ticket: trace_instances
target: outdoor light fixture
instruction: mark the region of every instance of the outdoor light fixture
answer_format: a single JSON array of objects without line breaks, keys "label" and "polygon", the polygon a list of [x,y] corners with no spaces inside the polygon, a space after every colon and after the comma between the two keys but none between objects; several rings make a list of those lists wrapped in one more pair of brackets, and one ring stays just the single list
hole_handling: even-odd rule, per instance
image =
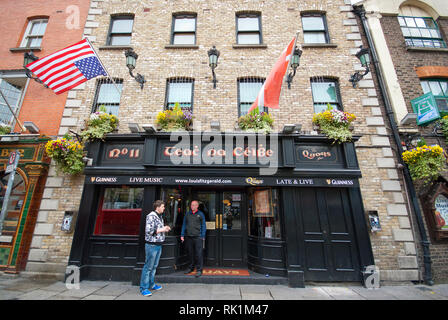
[{"label": "outdoor light fixture", "polygon": [[136,123],[128,123],[128,128],[130,129],[131,133],[139,133],[140,129],[139,125]]},{"label": "outdoor light fixture", "polygon": [[291,134],[295,132],[300,132],[301,130],[302,125],[300,124],[284,124],[282,132],[285,134]]},{"label": "outdoor light fixture", "polygon": [[146,81],[144,78],[144,76],[138,73],[135,77],[132,71],[136,68],[136,62],[138,58],[138,56],[132,49],[128,49],[125,53],[126,59],[126,66],[128,67],[130,75],[140,84],[142,90]]},{"label": "outdoor light fixture", "polygon": [[220,131],[220,122],[218,121],[211,121],[210,124],[211,130]]},{"label": "outdoor light fixture", "polygon": [[294,75],[295,77],[297,67],[300,65],[300,58],[302,54],[302,50],[298,49],[300,48],[295,47],[291,60],[290,66],[293,68],[293,72],[288,74],[287,78],[288,88],[289,90],[291,87],[291,83],[293,79]]},{"label": "outdoor light fixture", "polygon": [[216,76],[214,70],[217,66],[218,64],[218,60],[220,53],[216,48],[214,45],[208,52],[209,62],[209,66],[211,67],[212,71],[213,80],[214,88],[216,88],[216,81],[217,83]]},{"label": "outdoor light fixture", "polygon": [[26,74],[27,77],[34,80],[39,83],[44,85],[47,89],[48,87],[48,86],[42,82],[39,78],[35,77],[32,76],[32,72],[26,68],[27,65],[39,59],[39,58],[34,55],[32,51],[28,52],[25,52],[24,55],[24,59],[23,66],[25,70]]},{"label": "outdoor light fixture", "polygon": [[156,131],[153,125],[151,124],[146,124],[142,125],[142,128],[148,133],[155,133]]},{"label": "outdoor light fixture", "polygon": [[417,114],[415,113],[409,113],[400,121],[400,125],[406,125],[415,124],[417,119]]},{"label": "outdoor light fixture", "polygon": [[23,125],[29,132],[34,134],[39,132],[39,129],[33,122],[29,121],[25,121],[23,124]]},{"label": "outdoor light fixture", "polygon": [[361,80],[363,79],[363,77],[369,73],[370,69],[369,70],[370,58],[369,49],[367,48],[363,48],[361,44],[360,49],[356,54],[356,57],[360,60],[362,67],[366,68],[366,69],[363,75],[358,72],[352,75],[349,81],[352,82],[354,88],[355,88],[357,83]]}]

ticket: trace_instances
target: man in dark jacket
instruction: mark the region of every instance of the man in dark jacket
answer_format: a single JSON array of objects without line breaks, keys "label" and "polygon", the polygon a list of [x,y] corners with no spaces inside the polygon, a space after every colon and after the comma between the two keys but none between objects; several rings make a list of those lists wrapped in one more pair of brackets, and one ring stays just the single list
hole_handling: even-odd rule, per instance
[{"label": "man in dark jacket", "polygon": [[203,244],[205,240],[206,230],[206,226],[205,217],[202,211],[198,210],[199,205],[198,201],[195,200],[191,202],[191,211],[187,212],[184,218],[181,233],[181,241],[185,243],[190,260],[190,267],[186,274],[193,272],[195,265],[197,272],[195,276],[198,277],[202,275],[203,261]]}]

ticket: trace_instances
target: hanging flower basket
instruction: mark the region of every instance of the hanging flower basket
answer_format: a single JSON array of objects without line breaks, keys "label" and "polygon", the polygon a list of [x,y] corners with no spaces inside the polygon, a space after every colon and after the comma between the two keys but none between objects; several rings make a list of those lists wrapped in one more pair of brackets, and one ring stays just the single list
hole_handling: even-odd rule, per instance
[{"label": "hanging flower basket", "polygon": [[75,175],[81,173],[85,165],[82,159],[84,155],[83,145],[79,142],[74,140],[71,136],[65,135],[64,137],[55,140],[51,140],[46,143],[45,148],[47,155],[55,161],[57,165],[58,170],[68,174]]},{"label": "hanging flower basket", "polygon": [[106,134],[114,131],[118,126],[118,118],[114,115],[107,113],[105,107],[100,107],[100,111],[91,114],[89,118],[86,122],[86,129],[81,132],[80,135],[85,142],[90,141],[97,140],[95,139],[103,140]]},{"label": "hanging flower basket", "polygon": [[273,131],[273,122],[274,122],[269,113],[265,112],[260,113],[258,107],[253,110],[247,114],[239,117],[238,122],[238,127],[242,130],[248,132],[252,132],[268,134]]},{"label": "hanging flower basket", "polygon": [[419,182],[423,185],[427,185],[436,180],[444,169],[446,161],[443,149],[439,145],[429,146],[424,144],[414,149],[403,152],[402,156],[404,161],[408,166],[412,178],[415,182]]},{"label": "hanging flower basket", "polygon": [[443,134],[445,138],[446,143],[448,143],[448,115],[446,116],[445,116],[440,120],[441,128]]},{"label": "hanging flower basket", "polygon": [[351,141],[352,137],[352,133],[353,127],[352,122],[356,119],[355,115],[350,113],[337,110],[332,110],[329,104],[327,110],[319,113],[314,114],[312,119],[313,125],[317,126],[319,130],[335,143],[342,143]]},{"label": "hanging flower basket", "polygon": [[180,107],[178,103],[176,103],[173,109],[169,109],[159,112],[157,116],[155,124],[160,130],[165,131],[188,131],[192,130],[192,126],[193,114],[187,110],[183,111]]}]

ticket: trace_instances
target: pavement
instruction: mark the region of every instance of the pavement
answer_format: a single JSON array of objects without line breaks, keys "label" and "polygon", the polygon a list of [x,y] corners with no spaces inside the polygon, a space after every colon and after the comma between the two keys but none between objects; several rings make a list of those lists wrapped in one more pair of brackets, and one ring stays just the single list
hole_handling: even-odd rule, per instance
[{"label": "pavement", "polygon": [[0,274],[0,300],[196,300],[281,300],[427,300],[448,300],[448,284],[437,284],[430,286],[422,284],[390,285],[382,285],[376,289],[367,289],[360,285],[352,284],[307,285],[303,288],[291,288],[285,285],[217,284],[185,283],[160,283],[164,289],[153,293],[151,297],[144,297],[139,292],[139,287],[127,282],[97,281],[81,281],[78,288],[68,288],[66,284],[60,280],[38,279],[17,275]]}]

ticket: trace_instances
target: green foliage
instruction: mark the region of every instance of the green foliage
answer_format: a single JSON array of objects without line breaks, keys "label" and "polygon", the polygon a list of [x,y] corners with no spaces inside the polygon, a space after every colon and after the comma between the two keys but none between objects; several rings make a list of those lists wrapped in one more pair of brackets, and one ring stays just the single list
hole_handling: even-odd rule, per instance
[{"label": "green foliage", "polygon": [[179,103],[175,103],[173,110],[169,109],[159,112],[156,119],[156,125],[160,126],[160,128],[164,131],[190,130],[192,124],[193,116],[191,112],[187,110],[183,111],[179,105]]},{"label": "green foliage", "polygon": [[89,119],[86,124],[86,129],[81,132],[80,135],[84,141],[90,141],[98,139],[103,140],[106,134],[112,132],[117,128],[118,124],[118,118],[114,115],[106,113],[106,109],[103,107],[101,107],[99,112],[92,113]]},{"label": "green foliage", "polygon": [[74,175],[81,173],[83,170],[85,165],[82,159],[84,155],[83,146],[82,144],[75,140],[67,134],[62,138],[48,141],[45,148],[47,155],[51,158],[56,162],[58,171],[69,174]]},{"label": "green foliage", "polygon": [[0,125],[0,135],[5,135],[11,133],[11,127],[4,125]]},{"label": "green foliage", "polygon": [[315,125],[319,126],[320,131],[326,135],[330,140],[333,140],[333,144],[334,142],[341,143],[351,141],[352,135],[350,128],[351,123],[356,119],[355,115],[350,113],[337,110],[333,110],[329,104],[327,104],[327,110],[319,113],[314,114],[312,121]]},{"label": "green foliage", "polygon": [[273,120],[268,112],[264,112],[260,113],[258,107],[245,115],[241,116],[238,120],[238,124],[240,128],[244,131],[248,131],[259,132],[267,134],[272,132],[273,126]]},{"label": "green foliage", "polygon": [[439,145],[429,146],[425,145],[419,146],[411,150],[403,152],[402,156],[404,161],[408,166],[412,179],[425,185],[429,184],[433,181],[437,179],[445,167],[446,160],[443,149]]}]

